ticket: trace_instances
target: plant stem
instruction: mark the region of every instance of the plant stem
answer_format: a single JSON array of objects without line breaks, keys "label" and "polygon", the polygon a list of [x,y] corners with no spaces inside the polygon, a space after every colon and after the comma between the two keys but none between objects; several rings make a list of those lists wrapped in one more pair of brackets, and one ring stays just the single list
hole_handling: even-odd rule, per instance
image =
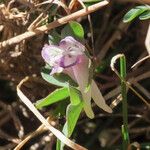
[{"label": "plant stem", "polygon": [[124,81],[126,80],[126,60],[124,54],[121,58],[120,56],[120,70],[121,82],[121,86],[122,102],[122,106],[123,122],[122,128],[123,144],[123,150],[127,150],[130,140],[129,139],[128,124],[128,116],[127,101],[127,96],[126,85]]}]

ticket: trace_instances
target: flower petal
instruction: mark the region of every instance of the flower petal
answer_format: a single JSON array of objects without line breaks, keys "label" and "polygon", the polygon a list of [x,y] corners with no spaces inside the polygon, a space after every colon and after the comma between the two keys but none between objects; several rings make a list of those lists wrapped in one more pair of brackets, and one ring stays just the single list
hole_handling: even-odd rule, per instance
[{"label": "flower petal", "polygon": [[74,75],[81,91],[82,90],[84,91],[86,87],[88,82],[89,72],[88,67],[89,59],[85,56],[81,56],[80,61],[80,63],[79,63],[74,66],[72,66],[72,67],[74,74]]},{"label": "flower petal", "polygon": [[98,106],[107,112],[112,113],[112,109],[107,105],[101,93],[94,80],[92,80],[91,89],[92,90],[91,94],[94,101]]},{"label": "flower petal", "polygon": [[76,41],[73,37],[69,36],[67,36],[67,37],[62,40],[61,40],[59,44],[60,48],[64,49],[64,53],[67,54],[74,55],[78,56],[76,55],[82,55],[83,54],[85,50],[85,46],[80,43],[81,42]]},{"label": "flower petal", "polygon": [[79,64],[80,58],[79,56],[71,56],[67,55],[67,56],[62,57],[60,62],[60,66],[64,68],[68,68],[73,66],[77,64],[78,62]]},{"label": "flower petal", "polygon": [[63,72],[68,75],[76,82],[77,82],[75,77],[73,71],[72,67],[68,67],[70,68],[65,68]]},{"label": "flower petal", "polygon": [[63,70],[63,68],[58,66],[56,66],[52,68],[50,75],[52,75],[56,73],[61,73]]},{"label": "flower petal", "polygon": [[63,55],[63,50],[58,47],[59,46],[51,45],[45,45],[43,48],[41,53],[43,58],[44,58],[45,62],[46,62],[51,66],[55,65],[55,63],[59,61]]},{"label": "flower petal", "polygon": [[81,56],[81,62],[78,64],[72,67],[77,84],[78,83],[80,91],[81,91],[83,100],[84,102],[84,108],[86,115],[90,118],[94,118],[94,114],[92,109],[91,106],[91,87],[86,93],[85,91],[88,81],[89,74],[88,65],[89,59],[85,56]]},{"label": "flower petal", "polygon": [[81,91],[84,104],[83,102],[83,104],[84,110],[87,116],[92,119],[93,117],[94,119],[94,115],[91,104],[91,89],[88,89],[90,90],[85,93],[85,91]]}]

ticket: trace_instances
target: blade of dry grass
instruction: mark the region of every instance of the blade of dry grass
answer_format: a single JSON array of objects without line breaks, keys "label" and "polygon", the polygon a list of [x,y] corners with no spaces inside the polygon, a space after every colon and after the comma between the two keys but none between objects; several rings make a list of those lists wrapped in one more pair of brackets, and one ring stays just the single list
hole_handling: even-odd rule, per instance
[{"label": "blade of dry grass", "polygon": [[138,61],[133,65],[132,66],[131,68],[133,68],[139,64],[140,63],[141,63],[147,59],[150,58],[150,55],[147,56],[143,58]]}]

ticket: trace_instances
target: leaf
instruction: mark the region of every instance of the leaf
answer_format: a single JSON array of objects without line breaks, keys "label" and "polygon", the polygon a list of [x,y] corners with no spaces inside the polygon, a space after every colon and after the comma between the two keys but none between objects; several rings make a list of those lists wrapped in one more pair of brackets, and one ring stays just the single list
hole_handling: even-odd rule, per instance
[{"label": "leaf", "polygon": [[123,19],[123,22],[127,23],[125,22],[130,22],[131,21],[144,12],[150,9],[148,8],[150,7],[144,6],[138,6],[132,9],[126,13]]},{"label": "leaf", "polygon": [[[76,125],[78,119],[83,108],[83,103],[81,102],[77,105],[71,105],[73,104],[68,105],[66,113],[66,116],[67,120],[63,128],[63,132],[65,136],[70,137],[72,134]],[[56,150],[63,150],[64,145],[65,144],[61,142],[60,145],[58,143],[58,148],[60,148]]]},{"label": "leaf", "polygon": [[76,124],[78,119],[83,107],[83,103],[81,102],[77,105],[71,105],[73,104],[68,105],[67,110],[67,114],[66,112],[67,116],[67,129],[68,135],[66,136],[70,137],[71,136]]},{"label": "leaf", "polygon": [[68,87],[69,83],[70,84],[73,86],[77,86],[77,83],[73,80],[67,75],[63,73],[59,74],[56,74],[52,76],[51,74],[50,76],[50,70],[47,66],[43,68],[41,72],[41,74],[43,78],[43,79],[52,84],[55,85],[63,87]]},{"label": "leaf", "polygon": [[80,103],[81,99],[82,95],[81,97],[81,92],[77,89],[75,87],[69,86],[69,88],[70,100],[72,105],[76,105]]},{"label": "leaf", "polygon": [[61,40],[61,36],[54,30],[53,30],[49,33],[48,38],[49,45],[50,44],[58,45],[59,41]]},{"label": "leaf", "polygon": [[67,136],[70,137],[73,131],[75,126],[80,114],[83,107],[83,102],[81,92],[77,89],[73,87],[69,86],[70,95],[70,99],[71,103],[72,104],[68,105],[66,112],[67,123],[67,127],[68,131],[66,132],[68,132]]},{"label": "leaf", "polygon": [[143,20],[150,19],[150,10],[146,11],[138,17],[140,18],[138,19]]},{"label": "leaf", "polygon": [[48,95],[48,96],[43,99],[36,102],[35,106],[39,109],[45,106],[47,106],[57,102],[63,100],[68,97],[69,97],[69,93],[68,88],[64,87],[64,88],[57,89],[53,92]]},{"label": "leaf", "polygon": [[73,36],[75,38],[82,40],[84,37],[84,30],[82,26],[80,26],[82,25],[77,22],[73,21],[72,21],[64,27],[61,32],[61,37],[62,39],[66,37],[67,36]]},{"label": "leaf", "polygon": [[[83,103],[80,91],[77,89],[73,87],[69,86],[70,96],[71,105],[70,103],[68,106],[66,112],[66,122],[63,128],[63,129],[62,133],[63,132],[65,136],[70,137],[72,134],[76,125],[78,119],[83,108]],[[64,143],[63,143],[58,140],[57,141],[57,150],[63,150],[64,146]]]}]

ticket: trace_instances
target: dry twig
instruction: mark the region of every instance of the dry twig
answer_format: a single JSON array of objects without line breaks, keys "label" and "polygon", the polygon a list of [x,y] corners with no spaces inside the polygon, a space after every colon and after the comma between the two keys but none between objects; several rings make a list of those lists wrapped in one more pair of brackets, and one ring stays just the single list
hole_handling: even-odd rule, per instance
[{"label": "dry twig", "polygon": [[85,16],[91,13],[104,6],[108,4],[108,1],[104,0],[106,1],[103,1],[88,7],[86,9],[82,9],[76,12],[61,18],[48,24],[49,25],[44,25],[40,27],[39,27],[32,31],[28,31],[22,34],[7,40],[0,43],[0,49],[1,49],[8,46],[19,43],[20,42],[24,40],[32,37],[36,35],[40,34],[57,27],[67,23],[67,22],[77,19],[77,18]]}]

